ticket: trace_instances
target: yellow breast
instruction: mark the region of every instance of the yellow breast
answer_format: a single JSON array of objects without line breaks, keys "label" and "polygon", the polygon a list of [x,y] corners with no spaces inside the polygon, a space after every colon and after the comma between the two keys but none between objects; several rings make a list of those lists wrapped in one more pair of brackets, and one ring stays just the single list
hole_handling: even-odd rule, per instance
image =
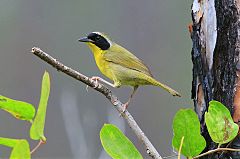
[{"label": "yellow breast", "polygon": [[88,43],[88,45],[92,52],[93,52],[96,64],[101,72],[103,74],[110,79],[113,80],[112,75],[111,69],[109,67],[109,62],[105,60],[103,56],[104,52],[104,51],[95,46],[94,44]]}]

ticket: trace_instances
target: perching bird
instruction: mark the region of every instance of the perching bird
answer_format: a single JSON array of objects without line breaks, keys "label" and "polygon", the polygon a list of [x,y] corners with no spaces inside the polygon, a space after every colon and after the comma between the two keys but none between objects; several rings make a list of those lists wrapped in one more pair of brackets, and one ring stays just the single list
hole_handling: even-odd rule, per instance
[{"label": "perching bird", "polygon": [[137,89],[141,85],[151,85],[160,87],[167,91],[174,96],[180,96],[180,94],[171,88],[161,83],[155,79],[146,65],[138,58],[126,49],[116,43],[112,41],[104,34],[100,32],[92,32],[86,37],[79,39],[79,42],[85,42],[90,48],[94,55],[95,61],[99,69],[103,74],[114,82],[113,84],[106,81],[99,77],[92,77],[93,80],[98,80],[103,82],[113,87],[119,87],[125,85],[131,86],[134,88],[128,100],[124,105],[124,110],[126,110],[133,96]]}]

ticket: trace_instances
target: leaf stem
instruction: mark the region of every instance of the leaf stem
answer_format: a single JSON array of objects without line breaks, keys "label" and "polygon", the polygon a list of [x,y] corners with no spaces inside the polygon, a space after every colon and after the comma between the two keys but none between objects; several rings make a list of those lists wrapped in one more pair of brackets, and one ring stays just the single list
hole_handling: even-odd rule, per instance
[{"label": "leaf stem", "polygon": [[178,159],[180,159],[181,155],[182,145],[183,147],[184,135],[181,139],[181,141],[178,153]]},{"label": "leaf stem", "polygon": [[45,143],[45,141],[39,140],[38,144],[31,150],[30,154],[33,154],[41,145]]},{"label": "leaf stem", "polygon": [[240,152],[240,149],[225,148],[224,148],[216,148],[218,149],[210,150],[204,153],[194,157],[192,158],[195,159],[211,154],[219,151],[231,151]]}]

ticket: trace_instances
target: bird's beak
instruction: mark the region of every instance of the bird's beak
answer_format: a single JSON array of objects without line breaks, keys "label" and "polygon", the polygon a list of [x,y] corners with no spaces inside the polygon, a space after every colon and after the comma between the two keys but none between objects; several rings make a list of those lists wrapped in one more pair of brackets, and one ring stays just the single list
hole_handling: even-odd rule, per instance
[{"label": "bird's beak", "polygon": [[87,38],[88,37],[84,37],[77,40],[80,42],[94,42],[92,40]]}]

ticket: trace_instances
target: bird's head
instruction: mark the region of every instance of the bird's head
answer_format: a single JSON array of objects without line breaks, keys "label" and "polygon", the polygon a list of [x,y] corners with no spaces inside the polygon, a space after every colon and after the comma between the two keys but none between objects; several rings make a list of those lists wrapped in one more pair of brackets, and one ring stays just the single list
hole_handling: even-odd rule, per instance
[{"label": "bird's head", "polygon": [[82,42],[88,43],[87,44],[93,52],[96,50],[107,50],[112,46],[112,42],[111,41],[107,36],[106,34],[99,32],[93,32],[89,33],[86,37],[81,38],[77,41]]}]

